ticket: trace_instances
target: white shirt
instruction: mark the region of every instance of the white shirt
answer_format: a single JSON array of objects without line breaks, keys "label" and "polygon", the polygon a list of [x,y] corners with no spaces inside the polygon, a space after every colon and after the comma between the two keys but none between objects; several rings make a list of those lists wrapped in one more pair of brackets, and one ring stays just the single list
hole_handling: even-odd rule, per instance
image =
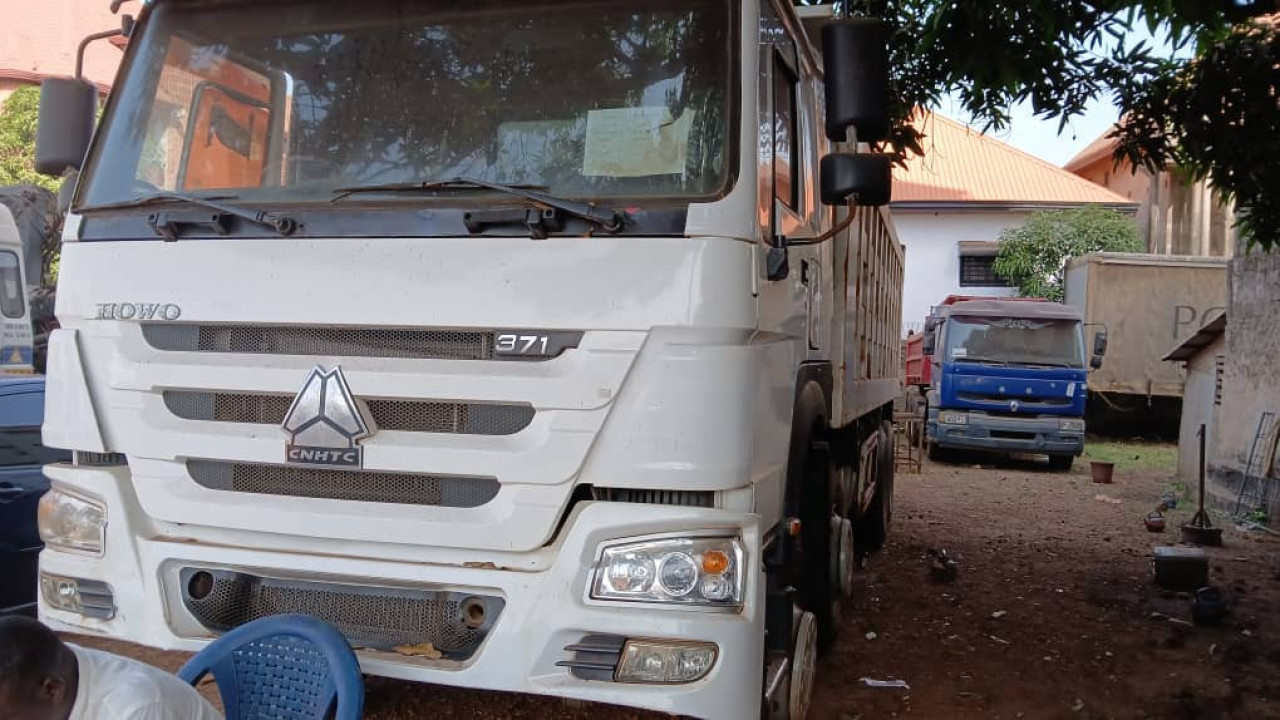
[{"label": "white shirt", "polygon": [[222,720],[222,715],[193,688],[175,676],[135,660],[95,650],[69,645],[78,661],[78,685],[76,699],[68,720]]}]

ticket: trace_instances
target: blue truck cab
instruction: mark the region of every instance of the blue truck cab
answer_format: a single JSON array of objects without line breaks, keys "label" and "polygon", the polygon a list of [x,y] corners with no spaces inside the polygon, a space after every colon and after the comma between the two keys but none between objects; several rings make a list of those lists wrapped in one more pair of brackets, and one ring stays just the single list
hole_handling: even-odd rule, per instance
[{"label": "blue truck cab", "polygon": [[[926,426],[930,457],[936,459],[946,450],[966,450],[1047,455],[1052,468],[1066,471],[1084,448],[1087,375],[1081,314],[1077,309],[1049,301],[1025,299],[968,299],[951,297],[935,310],[926,323],[924,351],[932,364],[930,385],[926,390]],[[1095,337],[1093,367],[1100,366],[1106,335]]]}]

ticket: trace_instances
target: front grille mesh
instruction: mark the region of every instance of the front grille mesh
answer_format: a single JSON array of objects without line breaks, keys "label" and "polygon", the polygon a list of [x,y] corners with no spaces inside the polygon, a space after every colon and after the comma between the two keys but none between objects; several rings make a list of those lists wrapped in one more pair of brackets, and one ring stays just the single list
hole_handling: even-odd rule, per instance
[{"label": "front grille mesh", "polygon": [[664,490],[648,489],[593,487],[592,494],[594,499],[613,502],[654,504],[693,507],[714,507],[714,492],[710,491]]},{"label": "front grille mesh", "polygon": [[420,359],[488,360],[494,357],[494,332],[484,331],[435,330],[247,325],[217,325],[170,323],[143,323],[142,328],[143,338],[154,348],[167,351],[183,351],[340,357],[366,357]]},{"label": "front grille mesh", "polygon": [[446,477],[400,473],[378,472],[196,460],[188,460],[187,465],[188,473],[197,484],[213,490],[323,499],[463,508],[474,508],[484,505],[497,495],[500,485],[496,479],[479,477]]},{"label": "front grille mesh", "polygon": [[183,604],[203,627],[218,632],[226,632],[245,623],[276,614],[297,613],[314,616],[337,627],[355,649],[391,650],[397,646],[430,643],[447,658],[461,660],[470,657],[495,623],[505,603],[500,597],[408,588],[357,586],[332,583],[277,579],[224,570],[209,570],[187,567],[180,572]]},{"label": "front grille mesh", "polygon": [[[436,433],[451,433],[498,436],[514,434],[524,429],[532,422],[535,412],[531,406],[510,404],[449,403],[376,399],[366,401],[367,411],[379,430]],[[163,395],[166,406],[176,417],[191,420],[278,425],[282,423],[293,400],[290,395],[278,395],[166,391]]]}]

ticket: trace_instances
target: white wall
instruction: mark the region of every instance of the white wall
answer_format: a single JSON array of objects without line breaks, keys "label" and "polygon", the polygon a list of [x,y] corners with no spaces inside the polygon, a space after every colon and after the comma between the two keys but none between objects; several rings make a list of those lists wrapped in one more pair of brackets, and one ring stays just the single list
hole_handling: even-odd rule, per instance
[{"label": "white wall", "polygon": [[1226,352],[1225,336],[1220,336],[1209,346],[1203,349],[1186,364],[1186,380],[1183,393],[1178,462],[1178,477],[1190,485],[1198,481],[1199,455],[1198,429],[1201,424],[1206,425],[1206,464],[1215,464],[1216,438],[1218,427],[1218,407],[1215,403],[1217,381],[1216,358]]},{"label": "white wall", "polygon": [[925,212],[892,208],[892,215],[899,238],[906,250],[903,309],[903,334],[912,329],[919,331],[930,308],[951,294],[1006,296],[1014,294],[1013,288],[961,287],[959,283],[959,241],[995,242],[1003,229],[1020,226],[1029,214],[1022,212]]}]

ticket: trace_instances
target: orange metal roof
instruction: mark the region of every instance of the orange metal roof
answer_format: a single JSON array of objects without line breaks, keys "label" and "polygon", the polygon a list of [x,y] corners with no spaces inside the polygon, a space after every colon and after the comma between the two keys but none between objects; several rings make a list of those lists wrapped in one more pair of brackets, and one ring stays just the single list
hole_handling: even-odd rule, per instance
[{"label": "orange metal roof", "polygon": [[973,129],[935,113],[921,115],[918,126],[925,137],[922,143],[926,155],[909,159],[905,167],[894,169],[893,203],[964,203],[1068,205],[1098,204],[1136,206],[1131,200]]},{"label": "orange metal roof", "polygon": [[1107,157],[1113,154],[1117,141],[1109,136],[1115,127],[1107,130],[1063,166],[1065,170],[1073,173],[1091,165],[1100,159]]}]

